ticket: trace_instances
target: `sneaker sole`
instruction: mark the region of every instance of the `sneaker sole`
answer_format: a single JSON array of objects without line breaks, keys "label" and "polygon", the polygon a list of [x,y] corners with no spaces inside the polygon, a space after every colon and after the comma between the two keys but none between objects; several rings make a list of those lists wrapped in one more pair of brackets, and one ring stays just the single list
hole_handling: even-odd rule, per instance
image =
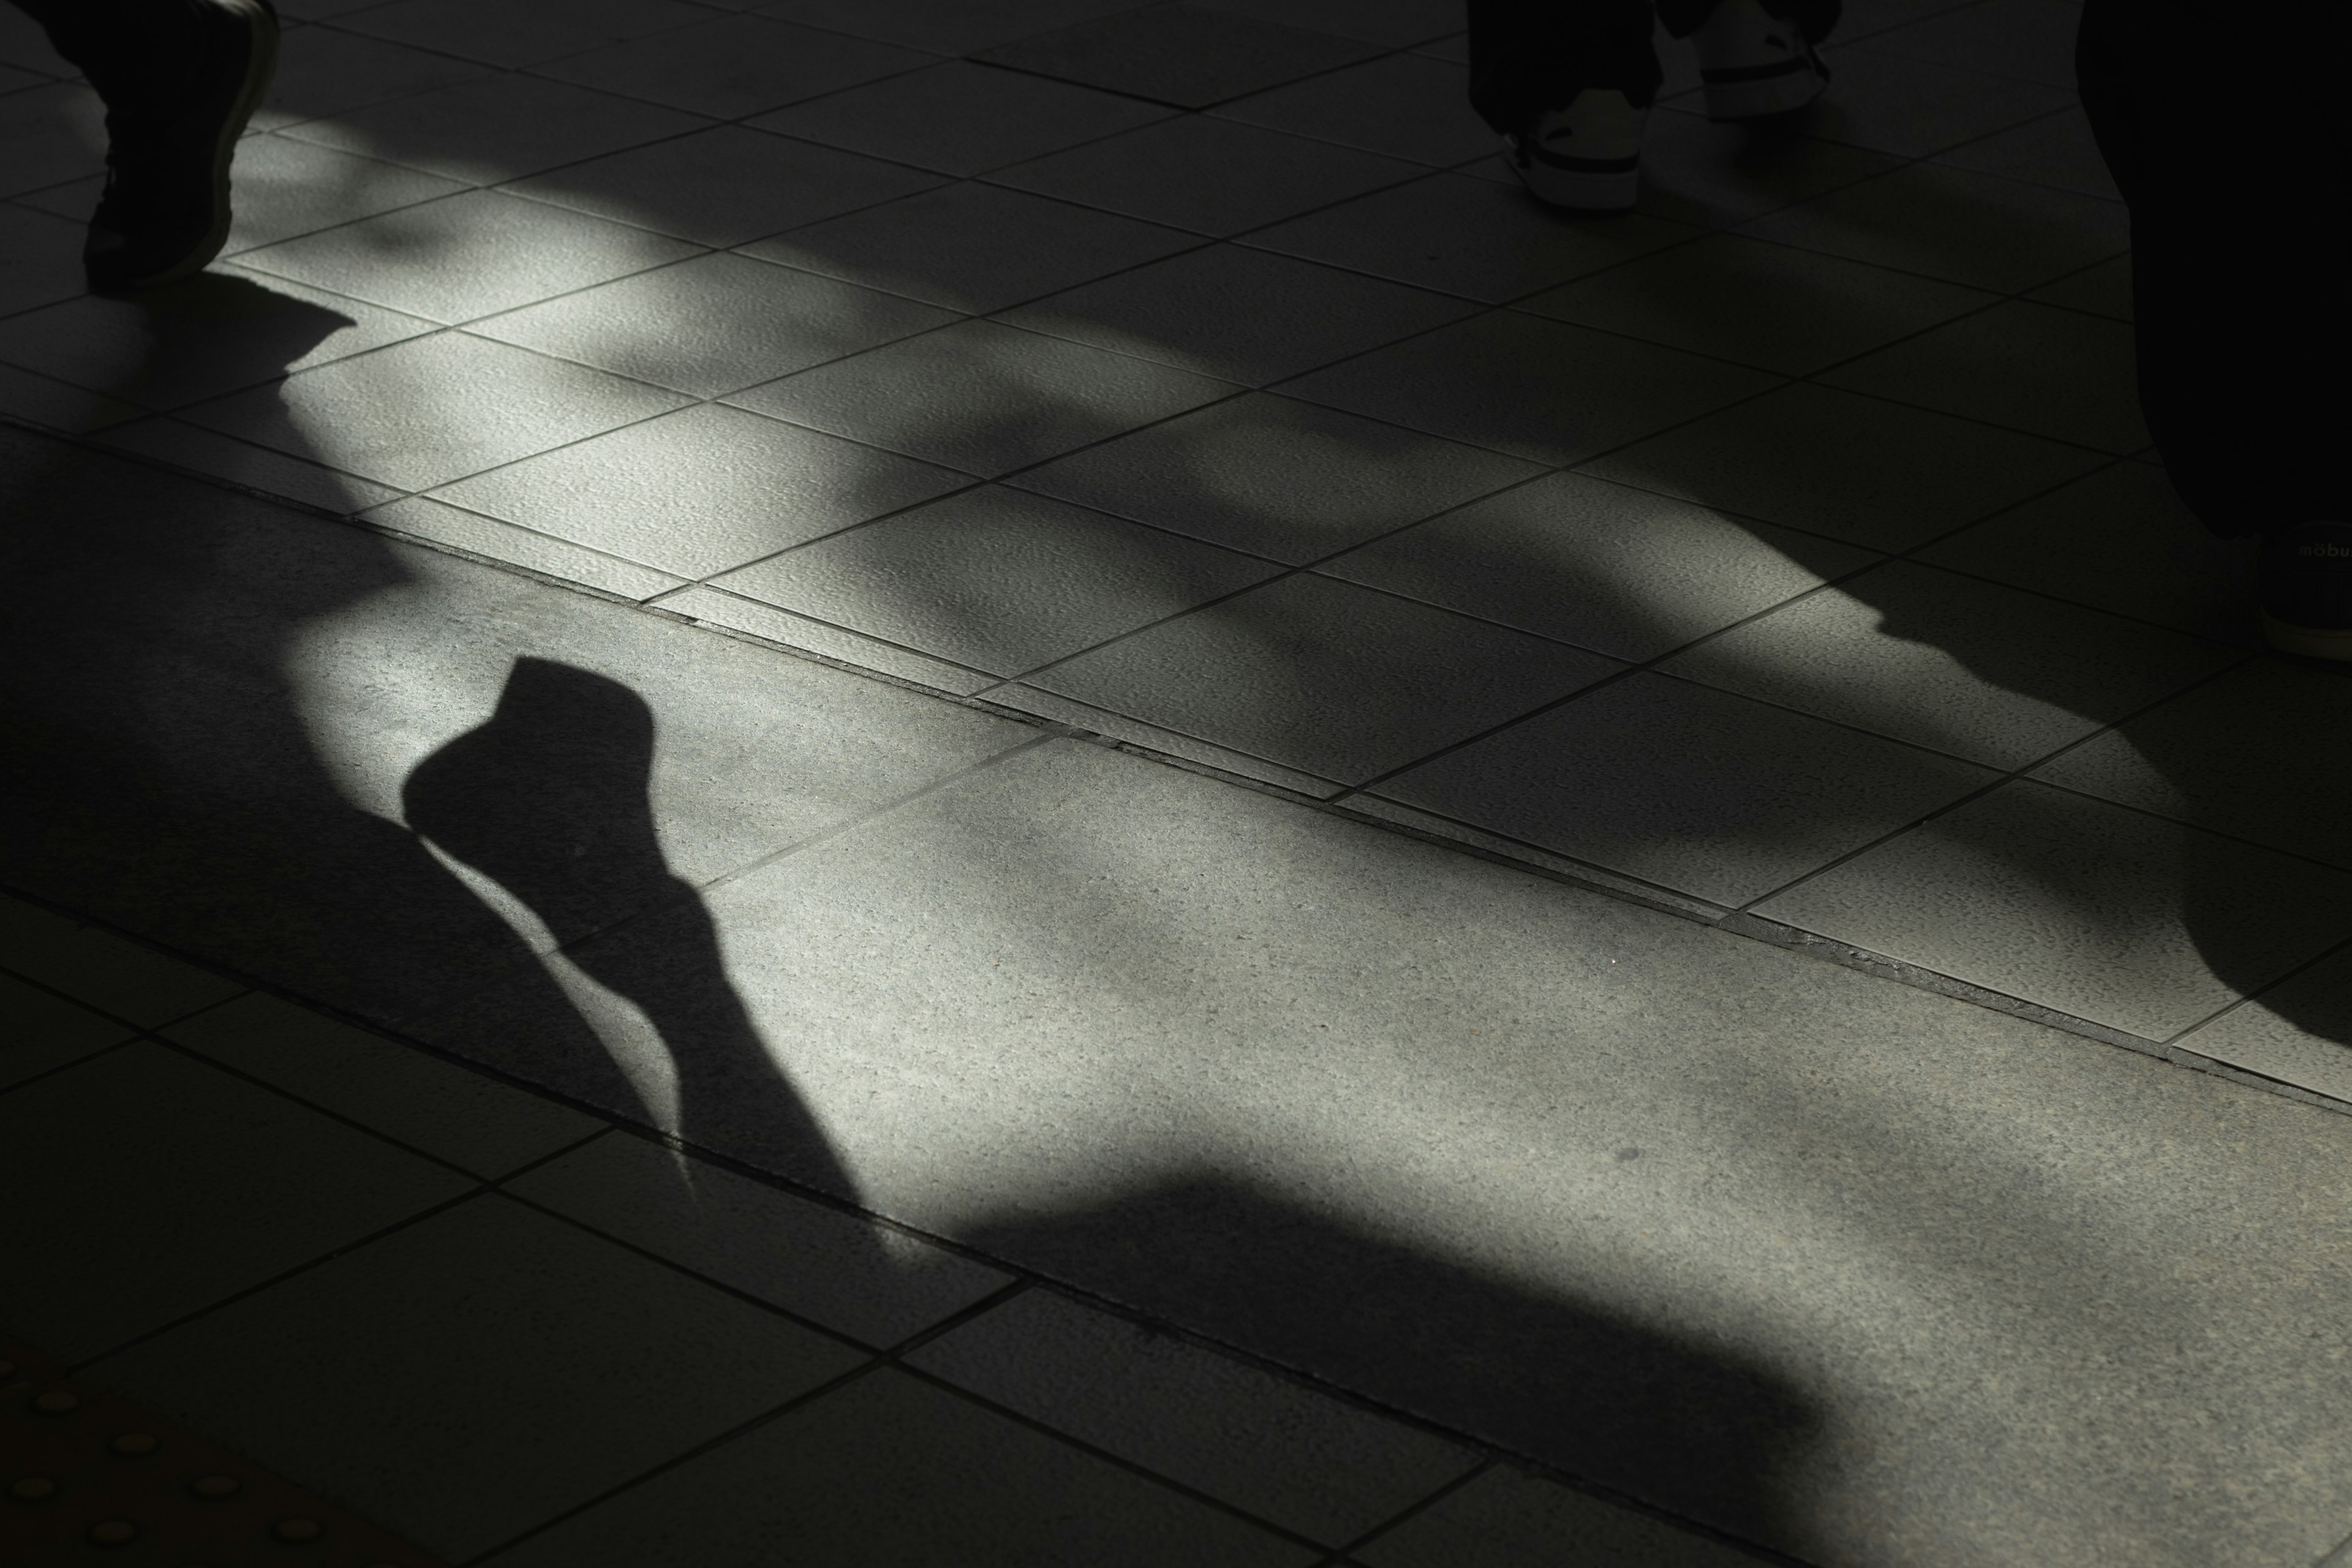
[{"label": "sneaker sole", "polygon": [[230,173],[240,137],[274,79],[279,31],[275,13],[258,0],[211,0],[218,9],[237,14],[246,23],[249,43],[245,76],[216,137],[212,154],[215,222],[195,246],[171,265],[153,273],[112,283],[110,291],[152,289],[186,279],[207,267],[225,247],[233,221]]},{"label": "sneaker sole", "polygon": [[1506,158],[1533,196],[1548,205],[1571,211],[1596,213],[1621,212],[1633,208],[1638,197],[1638,166],[1633,159],[1619,161],[1564,160],[1539,152],[1525,153],[1514,144],[1507,148]]},{"label": "sneaker sole", "polygon": [[2267,641],[2274,651],[2294,656],[2334,661],[2352,661],[2352,628],[2337,629],[2305,627],[2284,623],[2265,615],[2262,616],[2262,625]]},{"label": "sneaker sole", "polygon": [[1786,66],[1765,68],[1762,75],[1742,71],[1702,72],[1703,98],[1708,118],[1717,122],[1763,119],[1790,113],[1813,102],[1825,91],[1830,80],[1825,72],[1805,60],[1790,60]]}]

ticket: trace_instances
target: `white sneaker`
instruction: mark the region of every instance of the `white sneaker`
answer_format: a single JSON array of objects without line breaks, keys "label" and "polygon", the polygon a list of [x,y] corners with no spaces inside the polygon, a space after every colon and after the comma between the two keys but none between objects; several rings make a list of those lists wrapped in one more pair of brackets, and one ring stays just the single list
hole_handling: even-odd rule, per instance
[{"label": "white sneaker", "polygon": [[1793,19],[1771,16],[1757,0],[1721,0],[1692,37],[1699,62],[1707,117],[1717,121],[1755,119],[1790,112],[1818,99],[1828,84],[1829,71]]},{"label": "white sneaker", "polygon": [[1507,158],[1532,195],[1549,205],[1579,211],[1620,211],[1634,206],[1638,187],[1637,160],[1648,110],[1633,108],[1622,89],[1583,89],[1565,109],[1543,111],[1524,132],[1505,137]]}]

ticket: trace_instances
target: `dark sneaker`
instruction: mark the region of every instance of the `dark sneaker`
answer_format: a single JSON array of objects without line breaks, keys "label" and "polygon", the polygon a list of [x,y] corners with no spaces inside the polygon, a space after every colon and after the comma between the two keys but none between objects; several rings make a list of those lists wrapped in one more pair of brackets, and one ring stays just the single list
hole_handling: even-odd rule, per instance
[{"label": "dark sneaker", "polygon": [[1549,205],[1568,210],[1591,213],[1623,211],[1633,207],[1638,195],[1638,157],[1648,109],[1634,106],[1622,89],[1581,89],[1565,108],[1539,112],[1522,132],[1506,137],[1506,157],[1532,195]]},{"label": "dark sneaker", "polygon": [[278,26],[271,0],[189,0],[194,24],[185,86],[169,100],[110,103],[107,182],[85,240],[84,263],[92,288],[108,292],[154,289],[192,276],[216,257],[227,238],[231,219],[229,170],[238,140],[268,87],[276,63]]},{"label": "dark sneaker", "polygon": [[2259,595],[2265,635],[2274,650],[2298,656],[2336,660],[2352,660],[2352,521],[2316,521],[2264,536],[2261,549]]},{"label": "dark sneaker", "polygon": [[1772,16],[1759,0],[1720,0],[1693,37],[1700,68],[1705,106],[1710,121],[1722,121],[1768,120],[1801,110],[1823,93],[1829,82],[1829,70],[1794,20]]}]

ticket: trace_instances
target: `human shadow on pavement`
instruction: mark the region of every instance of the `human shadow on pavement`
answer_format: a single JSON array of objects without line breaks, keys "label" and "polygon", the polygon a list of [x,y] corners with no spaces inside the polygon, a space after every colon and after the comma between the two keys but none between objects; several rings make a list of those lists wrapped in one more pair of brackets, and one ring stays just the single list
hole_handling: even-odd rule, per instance
[{"label": "human shadow on pavement", "polygon": [[[640,695],[605,676],[527,655],[516,660],[493,715],[419,763],[402,785],[404,814],[416,834],[517,897],[551,932],[602,932],[648,910],[663,913],[666,940],[658,951],[628,942],[586,942],[571,951],[570,963],[645,1014],[662,1043],[669,1068],[664,1130],[695,1142],[719,1105],[760,1122],[770,1139],[807,1152],[824,1150],[824,1139],[779,1075],[726,972],[715,924],[698,890],[670,869],[659,842],[649,790],[656,735],[655,715]],[[849,1190],[835,1169],[836,1190]]]},{"label": "human shadow on pavement", "polygon": [[[12,821],[39,825],[0,847],[0,879],[379,1024],[497,984],[526,1044],[499,1065],[673,1133],[714,1093],[780,1129],[809,1128],[806,1110],[760,1048],[725,974],[700,895],[667,867],[647,799],[655,721],[641,698],[610,679],[539,658],[516,660],[492,718],[428,757],[407,794],[421,820],[409,826],[354,805],[322,752],[299,683],[301,639],[341,612],[417,585],[392,545],[361,529],[302,519],[226,490],[0,426],[0,571],[16,597],[5,634],[5,728],[11,739],[0,795]],[[694,917],[703,940],[679,943],[653,964],[597,970],[591,977],[674,1033],[675,1088],[648,1098],[521,935],[425,847],[425,837],[514,895],[563,942],[653,908]],[[269,320],[266,341],[291,361],[346,319],[237,279],[208,275],[150,301],[153,353],[135,373],[142,385],[184,373],[222,311]],[[811,1131],[818,1184],[849,1189]]]},{"label": "human shadow on pavement", "polygon": [[[856,1185],[753,1028],[728,976],[708,909],[664,853],[646,784],[659,727],[645,699],[612,677],[530,653],[513,659],[493,712],[409,768],[400,795],[406,825],[353,805],[296,685],[300,639],[359,604],[413,587],[415,572],[382,539],[112,457],[0,428],[0,481],[12,525],[0,539],[0,566],[18,593],[0,675],[10,745],[0,809],[39,828],[0,846],[0,876],[8,885],[378,1023],[488,989],[499,995],[498,1038],[453,1041],[466,1054],[666,1133],[759,1160],[836,1199],[857,1197]],[[1575,1300],[1482,1280],[1448,1263],[1211,1179],[976,1238],[1098,1290],[1181,1274],[1178,1307],[1219,1331],[1439,1420],[1480,1426],[1551,1463],[1583,1464],[1663,1506],[1783,1540],[1777,1478],[1817,1423],[1805,1400],[1733,1352],[1699,1346]],[[623,1068],[531,942],[437,858],[435,850],[509,894],[564,943],[569,963],[647,1016],[677,1073],[676,1104],[666,1105]],[[341,319],[288,300],[271,331],[291,358]],[[656,946],[578,940],[657,910],[670,937]],[[158,301],[156,354],[175,353],[169,301]],[[1255,1296],[1252,1316],[1233,1317],[1232,1301]]]},{"label": "human shadow on pavement", "polygon": [[1229,1178],[1201,1174],[1041,1218],[977,1219],[959,1238],[1001,1257],[1380,1401],[1753,1542],[1791,1546],[1809,1534],[1793,1477],[1822,1431],[1822,1414],[1781,1375],[1740,1352],[1561,1294],[1490,1278]]}]

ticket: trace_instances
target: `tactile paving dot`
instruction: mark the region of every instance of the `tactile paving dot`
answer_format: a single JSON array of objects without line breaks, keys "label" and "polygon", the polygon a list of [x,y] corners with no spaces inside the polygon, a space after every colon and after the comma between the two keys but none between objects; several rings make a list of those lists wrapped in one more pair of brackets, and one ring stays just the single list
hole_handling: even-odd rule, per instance
[{"label": "tactile paving dot", "polygon": [[0,1561],[11,1565],[107,1562],[210,1568],[442,1568],[436,1559],[346,1511],[92,1386],[69,1382],[59,1368],[0,1334]]}]

